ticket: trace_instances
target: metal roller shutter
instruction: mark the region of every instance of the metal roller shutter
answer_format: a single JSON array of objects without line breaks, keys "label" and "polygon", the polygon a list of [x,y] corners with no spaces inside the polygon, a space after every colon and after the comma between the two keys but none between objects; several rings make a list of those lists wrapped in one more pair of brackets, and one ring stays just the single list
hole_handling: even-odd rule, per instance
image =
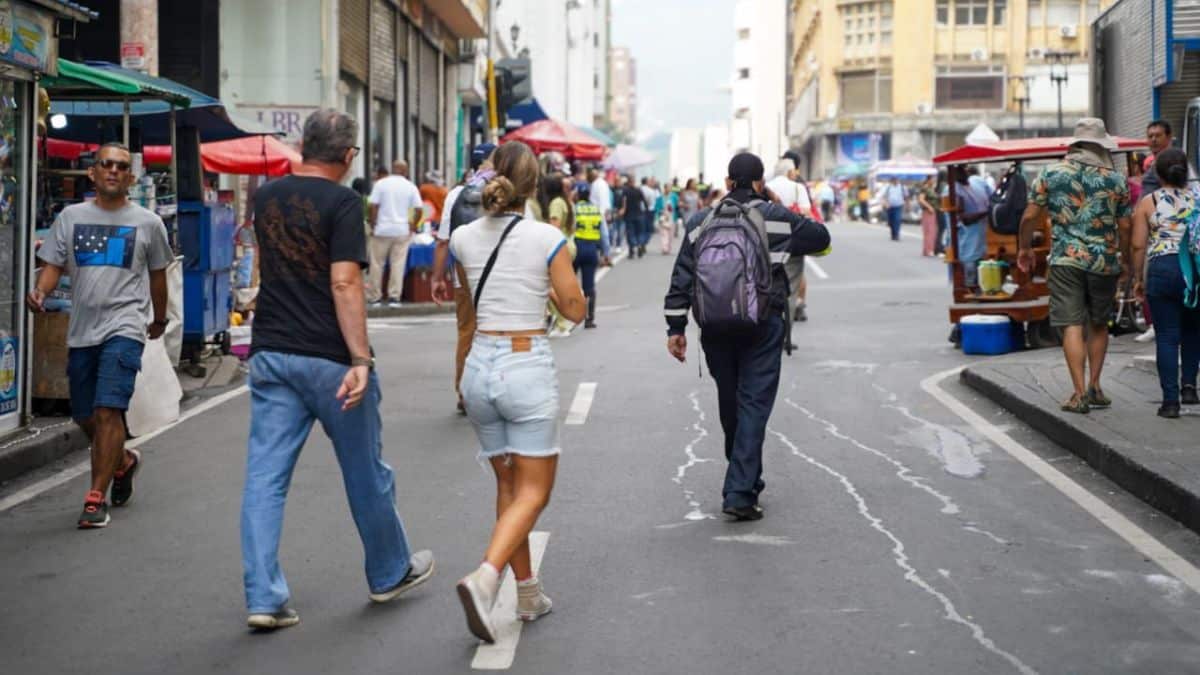
[{"label": "metal roller shutter", "polygon": [[372,0],[371,51],[370,67],[372,95],[376,98],[388,101],[395,101],[396,77],[395,11],[385,0]]},{"label": "metal roller shutter", "polygon": [[418,95],[419,118],[422,125],[432,130],[439,129],[438,118],[439,66],[440,54],[431,42],[423,37],[419,41],[419,88]]},{"label": "metal roller shutter", "polygon": [[1188,102],[1194,98],[1200,97],[1200,52],[1186,52],[1180,77],[1177,81],[1170,83],[1159,88],[1159,116],[1171,124],[1176,135],[1180,135]]},{"label": "metal roller shutter", "polygon": [[369,43],[368,24],[368,0],[339,0],[339,57],[341,70],[353,76],[363,83],[368,82],[368,49]]}]

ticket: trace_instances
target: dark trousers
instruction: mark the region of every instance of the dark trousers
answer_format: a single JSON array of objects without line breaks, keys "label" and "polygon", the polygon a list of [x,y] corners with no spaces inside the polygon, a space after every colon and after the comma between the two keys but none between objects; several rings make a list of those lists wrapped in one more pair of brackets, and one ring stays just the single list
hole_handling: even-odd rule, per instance
[{"label": "dark trousers", "polygon": [[939,211],[936,216],[938,228],[935,243],[935,254],[940,254],[945,252],[946,242],[946,233],[948,228],[949,218],[948,214]]},{"label": "dark trousers", "polygon": [[765,484],[762,479],[762,451],[768,420],[774,405],[780,379],[781,359],[786,328],[782,316],[771,317],[754,335],[735,337],[700,336],[709,371],[717,384],[720,422],[724,433],[726,457],[729,463],[723,486],[723,508],[742,507],[756,504]]},{"label": "dark trousers", "polygon": [[1200,365],[1200,311],[1187,308],[1183,303],[1184,280],[1176,255],[1155,257],[1150,261],[1147,272],[1146,293],[1154,323],[1156,346],[1156,364],[1164,401],[1176,403],[1180,400],[1180,363],[1182,359],[1182,384],[1195,386]]},{"label": "dark trousers", "polygon": [[576,238],[575,242],[577,249],[574,265],[576,271],[580,273],[581,279],[581,285],[584,295],[589,298],[593,296],[594,292],[596,270],[599,264],[599,242],[591,240],[585,240]]},{"label": "dark trousers", "polygon": [[902,217],[902,207],[889,207],[886,212],[888,222],[891,232],[891,240],[898,241],[901,235]]}]

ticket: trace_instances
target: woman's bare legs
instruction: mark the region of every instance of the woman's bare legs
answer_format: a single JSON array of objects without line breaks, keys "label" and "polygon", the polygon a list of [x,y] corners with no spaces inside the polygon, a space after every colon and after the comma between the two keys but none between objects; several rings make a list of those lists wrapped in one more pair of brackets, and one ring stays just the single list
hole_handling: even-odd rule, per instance
[{"label": "woman's bare legs", "polygon": [[555,479],[558,457],[524,457],[510,454],[511,466],[505,466],[505,458],[494,458],[490,460],[497,477],[497,521],[484,559],[499,571],[510,563],[518,580],[532,577],[528,537],[539,516],[548,503]]}]

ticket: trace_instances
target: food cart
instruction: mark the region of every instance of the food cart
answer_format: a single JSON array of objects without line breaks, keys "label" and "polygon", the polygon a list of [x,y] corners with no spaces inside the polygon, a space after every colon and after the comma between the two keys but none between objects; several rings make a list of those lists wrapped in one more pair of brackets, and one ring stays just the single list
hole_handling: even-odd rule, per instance
[{"label": "food cart", "polygon": [[[966,285],[963,264],[957,257],[958,239],[957,186],[969,165],[991,163],[1014,163],[1057,160],[1068,154],[1071,138],[1060,137],[986,141],[968,144],[933,158],[935,166],[948,168],[949,174],[949,193],[943,200],[942,208],[950,215],[950,245],[946,253],[946,261],[951,267],[953,295],[949,310],[950,323],[957,325],[963,317],[970,315],[1003,315],[1022,327],[1030,349],[1057,344],[1059,339],[1049,323],[1049,292],[1046,280],[1052,230],[1048,219],[1041,224],[1034,238],[1035,265],[1029,274],[1017,267],[1018,235],[997,233],[992,226],[990,218],[986,219],[986,252],[981,262],[1005,263],[1008,273],[1003,290],[988,293],[976,292]],[[1145,141],[1125,138],[1115,138],[1119,148],[1113,154],[1145,151]]]}]

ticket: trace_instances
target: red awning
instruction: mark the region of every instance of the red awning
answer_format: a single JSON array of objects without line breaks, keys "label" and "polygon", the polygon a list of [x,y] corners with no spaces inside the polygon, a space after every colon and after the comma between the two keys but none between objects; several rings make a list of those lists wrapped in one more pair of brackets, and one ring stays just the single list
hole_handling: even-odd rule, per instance
[{"label": "red awning", "polygon": [[[298,163],[302,160],[299,153],[273,136],[252,136],[201,144],[201,155],[205,171],[212,173],[279,176],[290,174],[292,162]],[[73,161],[78,159],[82,153],[97,151],[98,145],[49,138],[45,140],[48,157]],[[144,162],[150,166],[162,166],[170,163],[171,151],[169,146],[144,146]]]},{"label": "red awning", "polygon": [[[1035,138],[1004,140],[992,142],[966,145],[933,158],[934,164],[940,166],[960,164],[1061,158],[1066,155],[1071,141],[1071,137],[1058,137],[1056,138]],[[1146,151],[1148,148],[1144,140],[1114,137],[1119,147],[1118,152],[1133,152]]]},{"label": "red awning", "polygon": [[554,152],[562,153],[565,158],[571,160],[589,160],[594,161],[602,159],[607,151],[607,147],[593,136],[566,122],[547,119],[526,125],[504,136],[500,142],[521,141],[530,146],[535,153]]}]

